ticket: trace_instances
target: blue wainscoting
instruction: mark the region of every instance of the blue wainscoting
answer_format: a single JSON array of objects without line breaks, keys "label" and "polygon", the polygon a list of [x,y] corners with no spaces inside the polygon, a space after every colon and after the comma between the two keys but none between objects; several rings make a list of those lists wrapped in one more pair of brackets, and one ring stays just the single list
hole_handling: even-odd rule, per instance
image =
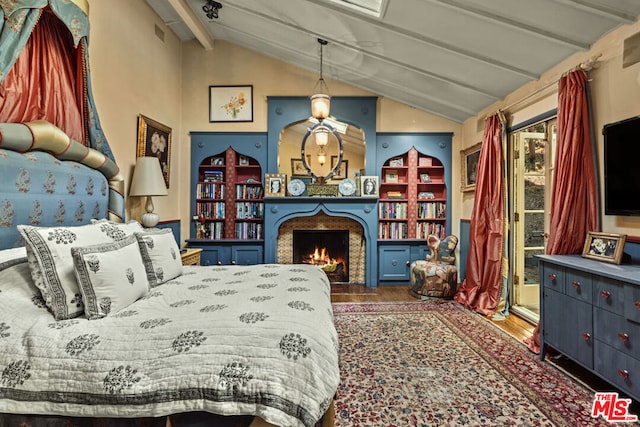
[{"label": "blue wainscoting", "polygon": [[177,243],[179,248],[182,248],[180,236],[180,232],[181,222],[180,220],[169,220],[165,221],[162,221],[158,223],[156,227],[161,229],[168,228],[172,230]]},{"label": "blue wainscoting", "polygon": [[463,282],[466,276],[466,266],[468,257],[469,247],[470,220],[466,219],[461,219],[460,222],[459,250],[460,251],[458,271],[460,272],[458,277],[459,283]]}]

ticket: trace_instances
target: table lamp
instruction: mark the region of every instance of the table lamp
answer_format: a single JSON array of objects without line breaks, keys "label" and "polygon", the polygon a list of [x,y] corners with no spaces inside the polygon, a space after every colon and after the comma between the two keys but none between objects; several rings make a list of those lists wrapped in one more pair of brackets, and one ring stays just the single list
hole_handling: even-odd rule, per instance
[{"label": "table lamp", "polygon": [[153,227],[159,222],[159,215],[153,212],[154,208],[152,196],[167,196],[168,192],[161,169],[159,159],[155,157],[138,157],[136,163],[129,194],[131,196],[147,196],[145,209],[146,213],[142,215],[141,222],[143,226],[148,228]]}]

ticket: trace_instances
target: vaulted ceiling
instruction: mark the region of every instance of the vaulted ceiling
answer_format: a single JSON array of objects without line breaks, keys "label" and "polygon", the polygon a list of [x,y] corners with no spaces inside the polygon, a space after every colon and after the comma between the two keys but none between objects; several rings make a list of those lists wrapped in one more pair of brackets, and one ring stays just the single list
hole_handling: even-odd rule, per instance
[{"label": "vaulted ceiling", "polygon": [[209,19],[203,10],[206,0],[145,0],[182,41],[196,38],[208,49],[216,39],[227,41],[311,71],[319,72],[320,38],[329,42],[323,49],[323,76],[458,122],[476,115],[486,107],[528,82],[539,78],[542,73],[577,52],[588,51],[592,43],[620,25],[635,23],[640,15],[640,0],[219,0],[222,5],[217,18]]}]

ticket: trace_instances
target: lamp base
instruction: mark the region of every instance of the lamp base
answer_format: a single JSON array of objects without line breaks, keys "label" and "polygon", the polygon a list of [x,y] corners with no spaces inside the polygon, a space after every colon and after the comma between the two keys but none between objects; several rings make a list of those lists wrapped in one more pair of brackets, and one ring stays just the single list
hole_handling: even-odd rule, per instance
[{"label": "lamp base", "polygon": [[151,212],[146,212],[148,213],[143,214],[141,218],[141,223],[144,227],[149,228],[155,227],[158,224],[159,220],[159,215],[155,213]]}]

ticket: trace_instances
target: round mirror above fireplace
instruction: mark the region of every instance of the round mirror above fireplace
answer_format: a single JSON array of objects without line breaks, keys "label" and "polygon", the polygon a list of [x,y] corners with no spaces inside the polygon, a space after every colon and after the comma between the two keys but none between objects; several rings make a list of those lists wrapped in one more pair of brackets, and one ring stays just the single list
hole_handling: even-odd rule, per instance
[{"label": "round mirror above fireplace", "polygon": [[[291,124],[283,128],[280,134],[278,153],[278,172],[293,178],[323,178],[336,184],[341,180],[349,177],[353,178],[354,174],[365,168],[365,142],[363,130],[356,126],[338,121],[331,117],[324,120],[322,125],[312,118]],[[326,129],[328,133],[319,137],[321,144],[317,144],[316,137]],[[326,145],[322,145],[324,136],[327,137]],[[342,151],[342,159],[339,163],[340,151]],[[316,133],[316,129],[321,131]]]}]

